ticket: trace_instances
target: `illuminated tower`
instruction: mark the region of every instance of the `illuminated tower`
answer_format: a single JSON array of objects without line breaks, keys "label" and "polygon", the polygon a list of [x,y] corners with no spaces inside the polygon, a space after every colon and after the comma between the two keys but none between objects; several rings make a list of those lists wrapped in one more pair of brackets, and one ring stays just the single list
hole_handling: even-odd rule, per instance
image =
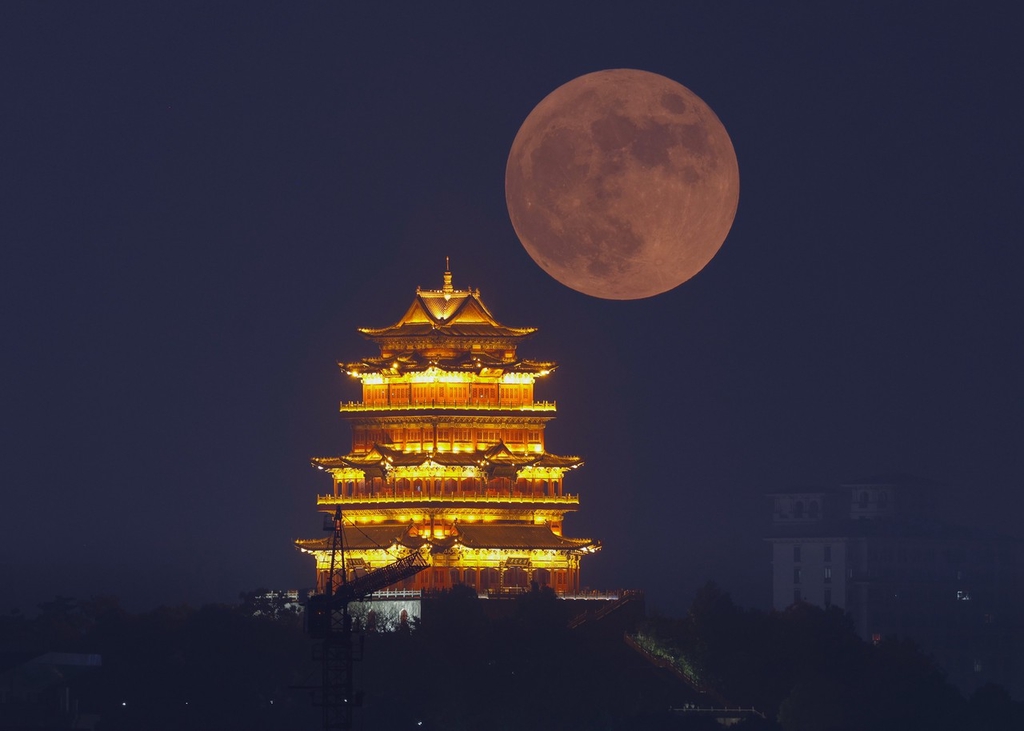
[{"label": "illuminated tower", "polygon": [[[387,565],[417,550],[429,556],[431,566],[398,588],[412,589],[445,588],[462,583],[490,595],[523,591],[535,583],[567,596],[578,592],[581,557],[601,549],[598,541],[563,536],[564,515],[578,508],[578,496],[563,491],[564,474],[583,465],[580,457],[552,455],[545,448],[545,426],[555,415],[555,403],[534,400],[534,383],[557,367],[554,363],[518,359],[517,346],[537,329],[500,325],[481,300],[479,290],[455,290],[450,270],[445,272],[441,290],[417,290],[414,301],[397,324],[380,329],[362,328],[360,332],[380,348],[380,356],[338,365],[362,384],[362,401],[342,403],[340,409],[352,426],[352,451],[344,456],[312,458],[313,465],[332,475],[333,491],[316,499],[319,511],[333,514],[338,505],[343,510],[345,567],[352,576]],[[329,538],[298,540],[296,546],[316,558],[318,590],[322,590],[330,565]]]}]

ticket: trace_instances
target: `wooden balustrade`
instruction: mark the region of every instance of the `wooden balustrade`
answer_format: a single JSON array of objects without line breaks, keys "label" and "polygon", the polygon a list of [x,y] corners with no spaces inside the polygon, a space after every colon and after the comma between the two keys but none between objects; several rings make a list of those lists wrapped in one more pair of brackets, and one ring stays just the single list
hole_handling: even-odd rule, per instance
[{"label": "wooden balustrade", "polygon": [[365,503],[380,504],[414,502],[461,502],[465,503],[480,502],[540,503],[559,504],[579,504],[579,496],[568,494],[552,496],[527,493],[500,493],[490,489],[486,494],[466,493],[431,494],[410,492],[396,494],[390,493],[371,495],[361,493],[354,496],[332,495],[317,495],[317,505],[325,505]]},{"label": "wooden balustrade", "polygon": [[556,402],[540,401],[524,404],[513,405],[507,404],[467,402],[437,401],[410,403],[391,403],[387,404],[358,402],[340,402],[340,411],[347,412],[380,411],[398,410],[402,411],[411,410],[457,410],[510,411],[529,411],[552,412],[556,411]]}]

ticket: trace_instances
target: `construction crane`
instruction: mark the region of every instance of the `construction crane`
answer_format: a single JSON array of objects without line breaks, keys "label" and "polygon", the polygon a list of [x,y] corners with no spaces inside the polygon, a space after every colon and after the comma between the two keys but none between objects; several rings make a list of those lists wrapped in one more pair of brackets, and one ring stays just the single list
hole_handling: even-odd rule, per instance
[{"label": "construction crane", "polygon": [[331,524],[325,524],[325,530],[332,530],[330,569],[324,592],[310,597],[306,609],[306,630],[310,638],[321,642],[322,677],[319,704],[323,710],[323,727],[325,731],[352,729],[352,713],[359,700],[353,693],[353,666],[356,654],[353,644],[352,620],[348,611],[348,605],[418,573],[430,564],[419,550],[393,563],[349,580],[345,566],[343,521],[340,505],[336,510]]}]

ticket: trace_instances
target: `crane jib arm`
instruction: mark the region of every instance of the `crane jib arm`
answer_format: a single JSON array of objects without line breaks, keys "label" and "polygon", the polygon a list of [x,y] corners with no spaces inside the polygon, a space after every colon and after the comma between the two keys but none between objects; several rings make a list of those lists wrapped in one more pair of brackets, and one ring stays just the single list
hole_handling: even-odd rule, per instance
[{"label": "crane jib arm", "polygon": [[412,576],[427,568],[429,564],[426,558],[419,552],[414,552],[396,562],[372,571],[363,576],[358,577],[335,588],[331,604],[338,606],[363,598],[373,593]]}]

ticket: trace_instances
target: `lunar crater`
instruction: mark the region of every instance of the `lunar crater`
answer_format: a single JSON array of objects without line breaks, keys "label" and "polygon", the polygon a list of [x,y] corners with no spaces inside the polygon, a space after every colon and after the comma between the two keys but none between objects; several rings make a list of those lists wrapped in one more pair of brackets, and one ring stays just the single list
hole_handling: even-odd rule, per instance
[{"label": "lunar crater", "polygon": [[664,109],[674,114],[684,114],[689,108],[684,98],[677,94],[670,93],[661,95],[661,104]]}]

